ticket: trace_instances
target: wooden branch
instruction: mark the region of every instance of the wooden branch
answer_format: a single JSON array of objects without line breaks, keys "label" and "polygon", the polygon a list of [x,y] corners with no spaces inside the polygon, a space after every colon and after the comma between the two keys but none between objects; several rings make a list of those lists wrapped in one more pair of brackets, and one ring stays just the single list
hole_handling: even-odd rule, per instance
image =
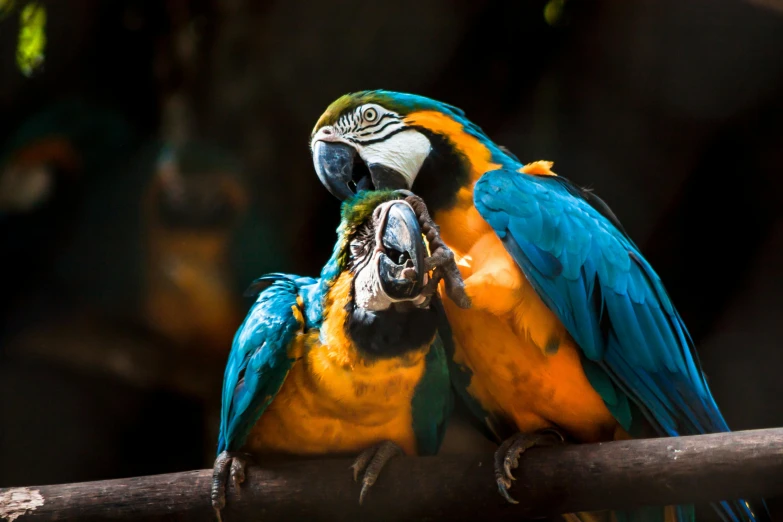
[{"label": "wooden branch", "polygon": [[[615,442],[530,450],[521,460],[512,494],[521,502],[515,506],[504,504],[495,487],[491,455],[479,456],[400,457],[391,461],[361,507],[358,503],[359,485],[352,481],[349,470],[350,460],[299,460],[250,468],[239,497],[231,487],[223,521],[252,520],[446,520],[450,521],[511,520],[575,511],[744,498],[772,497],[783,493],[783,428],[721,434]],[[0,489],[0,519],[10,521],[83,519],[162,519],[214,520],[209,498],[211,470],[95,482],[24,488]]]}]

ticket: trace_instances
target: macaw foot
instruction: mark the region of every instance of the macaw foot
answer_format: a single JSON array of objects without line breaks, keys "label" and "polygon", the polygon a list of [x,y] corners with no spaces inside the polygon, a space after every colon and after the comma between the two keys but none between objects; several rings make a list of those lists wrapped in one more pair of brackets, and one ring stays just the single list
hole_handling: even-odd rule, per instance
[{"label": "macaw foot", "polygon": [[213,468],[213,473],[211,495],[212,506],[215,511],[218,522],[222,522],[221,512],[226,504],[226,490],[229,474],[233,483],[236,494],[239,495],[240,490],[240,486],[245,480],[245,471],[247,463],[250,458],[249,454],[234,452],[228,452],[224,451],[218,455]]},{"label": "macaw foot", "polygon": [[354,481],[358,481],[359,474],[364,471],[362,482],[362,487],[359,499],[359,503],[361,506],[366,495],[377,479],[381,471],[387,462],[395,456],[403,454],[403,450],[396,443],[389,441],[384,441],[361,452],[352,466]]},{"label": "macaw foot", "polygon": [[470,308],[470,300],[465,291],[465,286],[453,253],[446,245],[440,236],[438,227],[433,221],[423,200],[409,191],[400,190],[399,192],[406,196],[405,200],[413,209],[418,219],[422,232],[428,240],[431,255],[425,261],[425,269],[433,272],[433,276],[423,290],[422,295],[429,297],[435,293],[440,279],[444,280],[446,295],[461,308]]},{"label": "macaw foot", "polygon": [[500,494],[511,504],[519,503],[509,495],[508,490],[515,479],[511,470],[517,468],[520,456],[527,450],[536,447],[544,447],[565,444],[565,437],[561,432],[553,428],[549,428],[530,434],[518,433],[503,442],[495,453],[494,460],[495,476]]}]

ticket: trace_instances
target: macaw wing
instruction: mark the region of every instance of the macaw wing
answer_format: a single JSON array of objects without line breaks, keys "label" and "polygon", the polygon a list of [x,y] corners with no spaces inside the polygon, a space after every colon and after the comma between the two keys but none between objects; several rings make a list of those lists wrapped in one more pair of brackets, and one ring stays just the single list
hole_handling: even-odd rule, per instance
[{"label": "macaw wing", "polygon": [[657,275],[600,199],[591,195],[589,203],[581,190],[563,178],[552,176],[533,176],[502,169],[489,172],[480,178],[474,189],[474,202],[480,214],[491,225],[546,305],[555,313],[582,350],[585,371],[589,380],[621,425],[634,435],[640,411],[660,435],[694,434],[729,430],[704,380],[690,336]]},{"label": "macaw wing", "polygon": [[[671,436],[729,431],[704,379],[691,337],[656,273],[627,236],[611,211],[598,197],[577,187],[562,177],[529,175],[501,169],[485,173],[474,187],[474,203],[480,214],[493,228],[542,300],[557,316],[581,349],[584,370],[588,379],[619,423],[633,436],[642,435],[644,427],[642,415],[659,435]],[[725,520],[766,519],[768,512],[762,501],[754,516],[747,501],[737,500],[712,505]],[[694,518],[690,506],[678,506],[681,520]]]},{"label": "macaw wing", "polygon": [[[440,331],[436,336],[425,359],[425,371],[415,390],[412,400],[412,413],[413,427],[417,445],[417,451],[419,455],[436,455],[444,438],[447,421],[453,408],[453,399],[449,372],[448,361]],[[433,306],[438,301],[433,298]]]},{"label": "macaw wing", "polygon": [[[307,290],[318,283],[315,279],[281,274],[270,274],[254,281],[250,289],[256,293],[263,285],[272,284],[262,291],[235,335],[224,374],[218,453],[225,451],[235,451],[241,448],[254,425],[279,391],[295,359],[290,351],[296,335],[305,328],[303,313],[297,299],[301,295],[311,295]],[[302,301],[306,307],[308,302]]]}]

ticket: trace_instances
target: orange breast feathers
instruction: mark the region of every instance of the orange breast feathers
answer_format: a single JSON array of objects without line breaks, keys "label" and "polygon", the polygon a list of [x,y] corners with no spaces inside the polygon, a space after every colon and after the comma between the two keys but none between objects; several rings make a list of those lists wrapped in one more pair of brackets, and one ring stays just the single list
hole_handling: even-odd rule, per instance
[{"label": "orange breast feathers", "polygon": [[[611,440],[622,431],[584,375],[578,348],[559,320],[544,304],[492,229],[474,208],[472,183],[458,193],[457,202],[451,209],[437,213],[435,217],[444,240],[455,253],[472,305],[469,310],[461,310],[444,297],[447,315],[455,338],[456,362],[468,366],[474,374],[468,391],[488,410],[512,420],[520,431],[529,432],[556,424],[581,441]],[[553,175],[551,162],[540,161],[526,165],[519,172],[540,175]],[[469,143],[469,155],[481,159],[480,142],[469,135],[456,143]],[[473,173],[474,181],[493,165],[479,161]]]},{"label": "orange breast feathers", "polygon": [[584,374],[578,348],[561,323],[538,296],[494,232],[489,232],[480,238],[460,261],[458,265],[465,279],[466,291],[472,302],[471,309],[461,310],[445,297],[444,302],[455,340],[455,361],[470,368],[474,374],[468,391],[488,410],[512,420],[520,431],[529,432],[556,425],[580,441],[600,441],[614,438],[618,425]]},{"label": "orange breast feathers", "polygon": [[278,452],[302,454],[350,453],[359,451],[384,440],[391,440],[400,445],[407,454],[416,454],[416,443],[413,431],[411,403],[415,388],[423,375],[427,346],[401,357],[387,360],[368,360],[362,357],[345,333],[344,326],[347,316],[346,306],[351,298],[352,274],[344,273],[336,281],[330,292],[325,306],[326,316],[321,330],[301,334],[294,349],[302,355],[292,368],[280,391],[252,431],[247,444],[248,450],[255,453]]},{"label": "orange breast feathers", "polygon": [[[543,303],[489,225],[479,214],[473,203],[473,185],[483,174],[501,166],[492,161],[491,152],[479,139],[465,131],[462,124],[435,110],[411,113],[405,120],[409,124],[421,126],[448,137],[451,142],[468,160],[471,166],[469,183],[458,192],[455,205],[434,215],[443,239],[455,253],[473,307],[467,310],[460,309],[444,297],[444,302],[456,345],[456,361],[469,367],[474,372],[469,390],[488,410],[513,420],[521,431],[531,431],[555,424],[584,442],[614,438],[618,426],[599,396],[589,384],[582,368],[578,349],[558,319]],[[520,175],[554,175],[551,162],[537,161],[519,168]]]}]

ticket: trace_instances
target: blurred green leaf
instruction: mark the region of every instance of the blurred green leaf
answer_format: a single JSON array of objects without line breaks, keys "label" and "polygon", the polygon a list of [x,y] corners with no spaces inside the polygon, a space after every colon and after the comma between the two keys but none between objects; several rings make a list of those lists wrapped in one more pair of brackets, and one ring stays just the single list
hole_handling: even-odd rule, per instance
[{"label": "blurred green leaf", "polygon": [[[26,76],[30,76],[44,63],[44,51],[46,44],[45,26],[46,22],[46,8],[37,2],[31,2],[24,6],[20,13],[20,28],[17,49],[17,64],[21,72]],[[4,1],[12,3],[14,0],[0,0],[0,2]]]},{"label": "blurred green leaf", "polygon": [[1,20],[12,11],[15,4],[15,0],[0,0],[0,20]]},{"label": "blurred green leaf", "polygon": [[546,22],[551,26],[557,26],[560,22],[564,14],[565,0],[551,0],[545,5],[543,14]]}]

